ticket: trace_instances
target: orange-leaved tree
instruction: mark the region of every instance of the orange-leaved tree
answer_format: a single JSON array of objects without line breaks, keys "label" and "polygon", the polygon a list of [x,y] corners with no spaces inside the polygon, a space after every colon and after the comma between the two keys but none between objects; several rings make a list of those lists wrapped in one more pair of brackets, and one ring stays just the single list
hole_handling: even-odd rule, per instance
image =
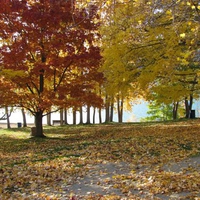
[{"label": "orange-leaved tree", "polygon": [[[99,24],[96,6],[91,5],[87,8],[81,9],[77,7],[75,1],[57,0],[33,0],[13,1],[3,1],[0,10],[0,38],[2,42],[0,49],[1,58],[0,63],[2,70],[1,76],[14,85],[14,92],[17,97],[14,102],[29,110],[35,116],[36,130],[35,136],[40,137],[44,136],[43,132],[42,119],[45,114],[47,114],[52,106],[66,107],[68,99],[70,105],[79,100],[80,95],[83,95],[85,101],[89,101],[93,97],[98,103],[99,99],[93,93],[93,83],[95,80],[95,76],[92,76],[93,80],[86,81],[86,77],[96,74],[99,65],[100,57],[99,49],[95,41],[99,39],[99,35],[97,31]],[[91,98],[91,92],[93,95]]]}]

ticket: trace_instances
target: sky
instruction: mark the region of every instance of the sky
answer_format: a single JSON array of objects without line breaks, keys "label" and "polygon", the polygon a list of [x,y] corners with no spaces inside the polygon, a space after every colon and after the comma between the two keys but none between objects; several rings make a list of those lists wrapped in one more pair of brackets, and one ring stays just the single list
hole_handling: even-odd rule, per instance
[{"label": "sky", "polygon": [[[142,102],[139,104],[137,104],[132,107],[132,111],[126,112],[125,110],[124,113],[123,118],[123,122],[139,122],[141,118],[145,117],[148,109],[148,105],[146,102]],[[13,112],[10,118],[10,122],[13,123],[21,123],[23,122],[22,117],[21,110],[17,110]],[[27,113],[26,115],[27,123],[34,123],[34,117]],[[60,117],[58,112],[52,114],[52,120],[59,120]],[[72,118],[70,112],[68,115],[68,123],[72,123]],[[118,121],[117,114],[116,112],[114,115],[114,121],[116,122]],[[103,111],[102,114],[102,120],[104,120],[105,113]],[[98,122],[98,114],[96,111],[96,122]],[[46,121],[46,117],[43,118],[43,122],[45,125]],[[0,123],[6,123],[6,121],[5,120],[1,120]],[[87,113],[83,112],[83,115],[86,116],[86,114]],[[0,115],[2,115],[2,112],[4,111],[0,111]],[[91,122],[92,120],[92,113],[91,115]],[[78,117],[78,113],[77,115],[77,119],[79,119]]]},{"label": "sky", "polygon": [[[148,103],[144,101],[137,104],[136,104],[132,107],[132,111],[126,112],[124,112],[123,121],[124,122],[138,122],[143,118],[147,116],[148,107]],[[19,110],[18,110],[11,114],[10,121],[12,123],[23,123],[21,111]],[[200,117],[200,101],[196,101],[193,106],[193,110],[195,110],[196,117]],[[34,117],[30,116],[31,115],[27,113],[26,116],[27,119],[27,123],[34,123]],[[59,120],[60,118],[59,113],[53,113],[52,116],[52,120]],[[68,123],[70,124],[72,123],[72,119],[71,114],[68,114]],[[114,116],[114,121],[116,122],[118,121],[117,117],[117,113],[115,113]],[[96,111],[96,121],[98,124],[98,114]],[[46,117],[43,118],[43,123],[46,124]],[[105,113],[102,113],[102,120],[104,120]],[[82,112],[85,117],[84,119],[86,119],[86,112]],[[6,123],[5,119],[4,121],[3,119],[0,123]],[[79,118],[78,114],[77,113],[77,123]],[[0,111],[0,115],[2,115],[2,111]],[[91,123],[92,121],[92,113],[91,115]]]}]

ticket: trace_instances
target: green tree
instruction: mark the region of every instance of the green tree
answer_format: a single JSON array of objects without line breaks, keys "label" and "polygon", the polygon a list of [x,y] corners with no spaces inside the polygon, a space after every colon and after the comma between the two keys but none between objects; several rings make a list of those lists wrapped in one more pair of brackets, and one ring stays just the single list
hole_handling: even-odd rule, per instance
[{"label": "green tree", "polygon": [[173,108],[172,105],[168,105],[164,104],[163,103],[159,104],[155,101],[156,102],[151,102],[149,106],[149,110],[147,112],[148,116],[142,119],[142,121],[161,121],[172,120],[173,118],[173,111],[172,113]]}]

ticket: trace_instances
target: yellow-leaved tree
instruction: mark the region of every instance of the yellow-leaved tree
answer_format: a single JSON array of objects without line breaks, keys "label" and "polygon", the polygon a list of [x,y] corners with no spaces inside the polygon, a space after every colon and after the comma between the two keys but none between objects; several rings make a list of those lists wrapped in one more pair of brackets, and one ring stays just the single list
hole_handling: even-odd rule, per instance
[{"label": "yellow-leaved tree", "polygon": [[[124,91],[128,85],[133,86],[137,86],[137,89],[144,92],[149,101],[158,96],[163,102],[175,105],[181,100],[185,100],[186,108],[186,116],[188,117],[192,108],[193,99],[198,94],[199,42],[200,34],[199,36],[200,21],[199,10],[200,6],[198,1],[173,1],[169,0],[165,1],[155,1],[131,1],[121,8],[116,8],[110,24],[106,24],[103,30],[104,36],[102,52],[104,59],[103,71],[107,79],[108,87],[113,88],[112,83],[119,84]],[[123,87],[123,80],[126,80],[126,87]],[[158,92],[160,95],[154,95]]]},{"label": "yellow-leaved tree", "polygon": [[[126,106],[127,108],[130,107],[130,99],[138,95],[139,92],[137,83],[138,71],[135,61],[129,53],[130,49],[129,44],[132,39],[131,37],[132,27],[135,22],[135,19],[131,17],[132,9],[133,4],[125,2],[123,3],[116,3],[115,8],[113,13],[110,17],[104,24],[101,29],[102,39],[102,48],[103,64],[101,68],[103,72],[106,79],[104,85],[105,93],[107,96],[107,104],[115,102],[116,106],[118,115],[118,121],[121,122],[123,121],[123,116],[124,102],[126,102]],[[129,18],[127,19],[128,14]],[[127,105],[128,101],[129,105]]]}]

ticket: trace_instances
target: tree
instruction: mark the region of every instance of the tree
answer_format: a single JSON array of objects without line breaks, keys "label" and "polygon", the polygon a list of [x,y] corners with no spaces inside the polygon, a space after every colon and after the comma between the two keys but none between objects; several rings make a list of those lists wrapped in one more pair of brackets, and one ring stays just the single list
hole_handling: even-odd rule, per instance
[{"label": "tree", "polygon": [[105,78],[104,85],[106,100],[106,121],[110,121],[110,109],[115,101],[117,107],[116,109],[118,113],[118,121],[121,122],[123,121],[123,115],[124,103],[128,98],[130,101],[130,93],[132,98],[134,97],[137,98],[139,97],[139,89],[137,81],[139,75],[139,71],[137,67],[137,55],[130,54],[130,43],[133,37],[131,32],[135,24],[134,23],[135,18],[132,13],[134,13],[132,9],[134,4],[130,3],[122,4],[114,4],[114,9],[113,13],[110,18],[101,29],[101,34],[104,36],[102,40],[102,48],[103,64],[101,68]]},{"label": "tree", "polygon": [[79,124],[81,124],[82,126],[83,122],[83,107],[81,105],[79,109],[80,116],[80,120]]},{"label": "tree", "polygon": [[[103,71],[107,80],[107,84],[111,89],[122,88],[119,92],[123,92],[125,98],[129,92],[124,92],[132,89],[127,85],[134,86],[138,89],[136,93],[145,94],[147,100],[152,100],[155,93],[159,95],[164,103],[173,103],[194,96],[197,90],[197,84],[191,84],[191,72],[194,76],[192,82],[194,83],[198,82],[198,69],[199,63],[195,62],[196,53],[199,48],[200,28],[199,18],[199,3],[196,1],[173,1],[169,0],[165,1],[131,1],[121,8],[115,9],[114,14],[109,23],[104,27],[103,32],[105,32],[103,49],[104,65]],[[186,77],[184,80],[177,75],[184,73]],[[167,91],[168,96],[162,92],[163,88]],[[192,67],[194,64],[196,68]],[[125,84],[122,83],[124,79]]]},{"label": "tree", "polygon": [[27,127],[26,116],[26,114],[24,108],[21,109],[23,121],[23,127]]},{"label": "tree", "polygon": [[173,119],[172,112],[173,114],[172,109],[172,105],[158,104],[155,102],[154,102],[149,105],[149,111],[147,113],[149,116],[145,118],[144,119],[148,121],[162,121],[171,120]]},{"label": "tree", "polygon": [[48,113],[47,116],[47,125],[51,126],[51,113]]},{"label": "tree", "polygon": [[[153,94],[154,98],[155,91],[161,97],[164,103],[171,103],[181,101],[185,99],[186,111],[186,117],[188,117],[191,109],[192,109],[192,102],[194,97],[197,97],[198,89],[197,85],[198,75],[198,64],[194,62],[194,56],[196,51],[199,47],[198,43],[199,39],[199,10],[198,6],[195,2],[183,1],[175,3],[168,1],[155,4],[152,11],[151,20],[145,27],[147,40],[145,45],[146,47],[143,52],[145,53],[144,61],[144,66],[141,73],[140,80],[141,85],[146,84],[145,90]],[[150,45],[150,41],[154,41],[154,46]]]},{"label": "tree", "polygon": [[150,101],[149,107],[148,105],[149,109],[147,112],[148,116],[142,119],[142,121],[161,121],[174,120],[181,116],[182,114],[183,116],[183,109],[181,106],[178,113],[178,108],[179,102],[175,102],[175,106],[174,104],[168,104],[160,103],[155,100],[151,102]]},{"label": "tree", "polygon": [[[90,5],[90,10],[82,9],[78,9],[74,1],[70,1],[62,0],[58,1],[52,0],[14,1],[9,1],[1,2],[0,15],[0,38],[4,41],[0,49],[0,53],[2,57],[0,64],[4,73],[1,79],[5,79],[8,83],[12,85],[14,89],[13,94],[7,92],[8,102],[24,107],[28,110],[35,116],[36,128],[36,137],[44,137],[42,123],[43,116],[50,112],[52,105],[60,107],[69,107],[82,96],[81,103],[86,102],[92,97],[97,104],[100,100],[92,91],[92,85],[95,80],[100,58],[99,48],[95,45],[95,41],[100,37],[97,31],[99,25],[97,12],[95,5]],[[89,96],[87,90],[91,91]],[[11,102],[9,98],[15,100]]]},{"label": "tree", "polygon": [[8,129],[11,128],[10,121],[10,117],[8,107],[6,105],[5,110],[6,117],[7,123],[7,127]]}]

